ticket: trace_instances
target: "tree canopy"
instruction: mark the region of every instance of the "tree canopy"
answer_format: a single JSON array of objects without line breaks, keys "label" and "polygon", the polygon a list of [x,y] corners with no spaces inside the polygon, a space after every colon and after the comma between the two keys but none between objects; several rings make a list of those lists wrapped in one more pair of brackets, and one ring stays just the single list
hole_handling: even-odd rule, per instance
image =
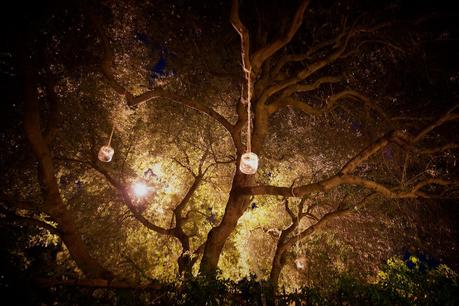
[{"label": "tree canopy", "polygon": [[[64,284],[98,287],[138,288],[197,277],[240,280],[253,274],[274,288],[292,290],[304,286],[325,287],[343,272],[370,283],[376,279],[381,266],[388,258],[408,252],[424,255],[457,268],[457,221],[458,174],[456,164],[459,111],[458,28],[453,19],[457,17],[446,3],[431,4],[391,1],[383,4],[370,1],[195,1],[109,1],[53,1],[12,9],[4,19],[0,69],[3,86],[2,122],[0,218],[2,249],[2,287],[13,282],[15,278],[52,286]],[[240,171],[241,158],[248,151],[258,156],[258,170],[251,176]],[[115,153],[104,162],[98,155],[102,146],[112,147]]]}]

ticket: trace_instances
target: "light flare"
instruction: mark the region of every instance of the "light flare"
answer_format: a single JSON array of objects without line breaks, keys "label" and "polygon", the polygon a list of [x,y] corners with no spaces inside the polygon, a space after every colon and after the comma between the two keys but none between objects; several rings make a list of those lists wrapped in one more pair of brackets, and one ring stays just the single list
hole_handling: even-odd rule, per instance
[{"label": "light flare", "polygon": [[145,183],[141,182],[136,182],[132,185],[132,189],[136,197],[140,198],[145,196],[149,193],[150,189]]}]

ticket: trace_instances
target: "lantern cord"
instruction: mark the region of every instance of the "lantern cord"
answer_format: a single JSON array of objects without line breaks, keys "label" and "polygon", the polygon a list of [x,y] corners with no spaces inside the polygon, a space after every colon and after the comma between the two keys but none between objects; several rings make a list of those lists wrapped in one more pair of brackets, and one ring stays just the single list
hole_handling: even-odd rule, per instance
[{"label": "lantern cord", "polygon": [[[296,255],[298,261],[299,257],[298,258],[300,251],[299,249],[300,245],[300,236],[299,238],[300,230],[300,214],[303,213],[298,210],[297,218],[297,233],[296,250]],[[297,280],[299,279],[300,275],[299,269],[297,268],[296,270],[297,274]],[[300,208],[300,205],[298,205],[298,209]]]},{"label": "lantern cord", "polygon": [[107,147],[108,146],[110,146],[112,139],[114,131],[114,126],[113,124],[112,128],[108,143]]},{"label": "lantern cord", "polygon": [[247,86],[248,86],[247,91],[247,117],[248,115],[247,122],[247,152],[251,152],[251,103],[251,94],[252,96],[251,87],[251,71],[249,70],[250,71],[246,71],[247,79],[248,79]]}]

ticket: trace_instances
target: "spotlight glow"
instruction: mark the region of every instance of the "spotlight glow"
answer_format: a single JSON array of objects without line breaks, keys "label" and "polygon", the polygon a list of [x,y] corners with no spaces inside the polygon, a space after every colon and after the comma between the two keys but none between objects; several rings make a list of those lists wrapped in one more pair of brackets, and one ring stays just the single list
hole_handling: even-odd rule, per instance
[{"label": "spotlight glow", "polygon": [[139,197],[143,197],[147,195],[149,191],[149,188],[145,183],[141,182],[135,182],[132,187],[134,193],[136,197],[141,198]]}]

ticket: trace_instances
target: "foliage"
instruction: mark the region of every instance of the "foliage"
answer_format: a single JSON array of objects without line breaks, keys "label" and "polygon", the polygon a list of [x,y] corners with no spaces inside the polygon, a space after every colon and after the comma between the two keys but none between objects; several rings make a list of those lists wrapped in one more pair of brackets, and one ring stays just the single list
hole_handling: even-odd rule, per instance
[{"label": "foliage", "polygon": [[378,275],[378,279],[376,285],[390,296],[397,296],[409,302],[422,305],[456,305],[459,303],[458,286],[459,276],[445,264],[441,264],[434,268],[430,267],[428,262],[413,255],[405,260],[395,257],[389,259],[386,265]]},{"label": "foliage", "polygon": [[[81,249],[119,280],[138,285],[154,279],[164,282],[163,292],[143,290],[80,289],[61,288],[65,303],[139,304],[174,301],[178,304],[261,304],[272,295],[272,288],[255,277],[269,279],[281,233],[295,221],[293,214],[300,215],[300,197],[293,190],[321,185],[309,194],[304,208],[310,215],[297,223],[285,241],[319,223],[328,213],[347,208],[352,216],[339,216],[296,244],[285,244],[280,285],[287,289],[279,298],[283,302],[306,300],[313,304],[355,302],[379,303],[434,302],[435,289],[451,302],[452,279],[442,276],[447,270],[408,267],[394,258],[381,273],[377,283],[368,285],[361,281],[374,275],[381,260],[410,246],[438,249],[439,256],[454,261],[457,231],[451,207],[442,208],[440,200],[395,199],[399,193],[413,191],[410,197],[436,196],[457,199],[457,184],[450,188],[449,182],[457,179],[457,125],[432,122],[457,98],[458,71],[453,63],[443,63],[434,57],[448,57],[450,43],[442,45],[435,53],[429,44],[454,34],[448,25],[432,28],[426,20],[415,21],[403,11],[411,7],[394,0],[388,6],[366,1],[311,1],[301,27],[288,44],[277,51],[253,74],[254,148],[260,159],[259,173],[248,178],[237,171],[240,155],[245,149],[246,106],[242,104],[239,38],[228,23],[229,1],[165,1],[104,0],[100,1],[71,1],[54,6],[34,5],[20,12],[1,54],[1,76],[5,81],[5,128],[0,135],[1,204],[0,218],[1,234],[2,288],[38,277],[79,278],[83,274],[69,256],[70,247],[47,229],[59,231],[67,225],[58,218],[65,214],[75,225],[70,233],[82,240]],[[38,80],[32,85],[37,101],[38,132],[46,135],[53,170],[52,179],[58,186],[51,201],[36,165],[44,155],[32,154],[23,130],[22,79],[21,52],[26,52]],[[252,45],[245,50],[252,55],[284,32],[296,8],[296,0],[282,8],[262,1],[240,1],[240,17],[250,33]],[[433,124],[420,143],[397,140],[373,150],[370,155],[359,159],[359,154],[396,129],[413,136],[427,123]],[[108,165],[93,160],[99,146],[106,143],[113,126],[115,157]],[[200,260],[207,255],[215,257],[214,268],[222,269],[220,276],[212,280],[197,276]],[[342,181],[344,165],[356,158],[360,164],[348,174],[374,184],[358,186]],[[143,180],[156,189],[144,199],[134,198],[129,186],[137,180]],[[176,281],[184,254],[194,260],[187,281]],[[380,194],[363,203],[372,208],[356,206],[377,186]],[[302,272],[293,263],[300,254],[309,260]],[[155,97],[132,106],[130,100],[154,93]],[[311,51],[308,56],[279,65],[285,59]],[[279,83],[289,87],[274,94],[270,93]],[[289,197],[290,212],[281,205],[285,197]],[[187,199],[186,195],[195,181],[198,186]],[[203,166],[209,170],[202,177],[196,176]],[[439,224],[428,223],[434,212]],[[351,89],[359,93],[338,98]],[[180,202],[186,198],[183,209],[176,214]],[[202,250],[208,241],[213,250]],[[24,38],[17,52],[17,39]],[[262,193],[250,192],[255,185]]]},{"label": "foliage", "polygon": [[[447,266],[443,264],[433,268],[420,261],[419,257],[411,256],[407,261],[399,257],[390,258],[379,273],[378,280],[372,283],[363,282],[345,273],[338,276],[334,282],[328,284],[328,288],[303,287],[291,292],[281,292],[275,296],[277,305],[335,305],[456,305],[459,301],[458,275]],[[274,305],[273,292],[269,283],[260,280],[254,275],[235,281],[223,278],[219,275],[211,279],[200,276],[168,283],[157,283],[160,289],[104,289],[78,288],[58,286],[48,291],[36,288],[35,295],[30,295],[25,304],[40,302],[86,305],[215,305]]]}]

